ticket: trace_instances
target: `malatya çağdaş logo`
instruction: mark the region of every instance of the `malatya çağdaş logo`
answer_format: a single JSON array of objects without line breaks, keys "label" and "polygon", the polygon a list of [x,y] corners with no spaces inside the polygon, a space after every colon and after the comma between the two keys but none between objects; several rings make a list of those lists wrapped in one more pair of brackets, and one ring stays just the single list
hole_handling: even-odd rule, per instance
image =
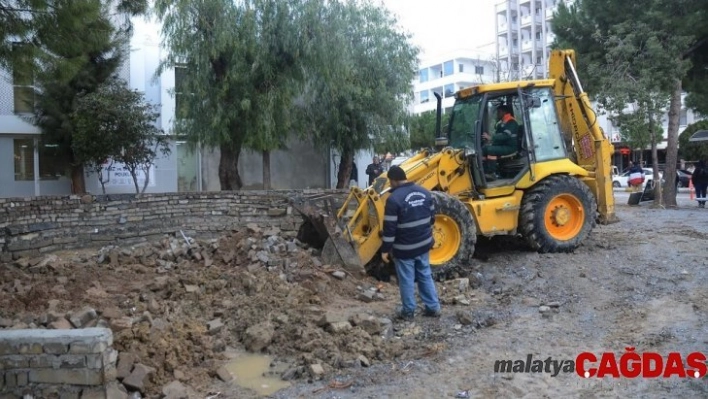
[{"label": "malatya \u00e7a\u011fda\u015f logo", "polygon": [[574,359],[557,360],[550,357],[543,359],[534,359],[530,353],[525,359],[513,360],[497,360],[494,364],[494,371],[498,373],[547,373],[554,377],[562,373],[574,373],[583,378],[602,378],[606,377],[621,378],[668,378],[672,377],[689,378],[700,378],[706,376],[708,369],[706,362],[707,356],[701,352],[693,352],[684,356],[678,352],[671,352],[664,356],[655,352],[636,352],[634,347],[626,347],[624,352],[618,356],[612,352],[605,352],[599,355],[589,352],[582,352]]}]

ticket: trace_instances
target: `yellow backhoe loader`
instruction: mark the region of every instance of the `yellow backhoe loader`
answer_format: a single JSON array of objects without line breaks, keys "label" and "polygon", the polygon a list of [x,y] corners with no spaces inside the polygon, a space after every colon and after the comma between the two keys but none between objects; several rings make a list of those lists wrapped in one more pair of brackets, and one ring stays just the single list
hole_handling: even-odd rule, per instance
[{"label": "yellow backhoe loader", "polygon": [[[430,254],[430,261],[436,278],[470,273],[477,236],[514,235],[523,237],[530,247],[541,253],[568,252],[575,250],[598,223],[607,224],[615,221],[611,158],[613,147],[598,125],[596,116],[575,72],[575,50],[556,50],[551,53],[549,64],[550,79],[476,85],[456,92],[449,123],[443,133],[441,126],[441,97],[437,93],[436,149],[421,151],[400,165],[406,172],[408,179],[432,191],[436,209],[434,232],[435,245]],[[372,260],[377,261],[382,239],[384,207],[390,188],[385,173],[366,189],[352,188],[345,202],[336,211],[332,202],[326,208],[310,206],[312,198],[295,200],[294,205],[306,218],[301,234],[314,233],[324,245],[323,256],[329,261],[362,270]],[[495,179],[491,180],[485,170],[483,132],[494,132],[496,109],[501,105],[511,106],[513,115],[519,126],[515,152],[498,158]]]}]

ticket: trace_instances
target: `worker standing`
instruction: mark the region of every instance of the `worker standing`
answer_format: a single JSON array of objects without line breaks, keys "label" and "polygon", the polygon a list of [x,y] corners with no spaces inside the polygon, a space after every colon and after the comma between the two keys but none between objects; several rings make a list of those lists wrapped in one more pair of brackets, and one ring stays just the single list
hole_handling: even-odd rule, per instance
[{"label": "worker standing", "polygon": [[368,185],[371,186],[376,178],[380,176],[383,172],[383,167],[379,160],[379,156],[373,156],[373,163],[369,164],[366,169],[365,173],[369,176]]},{"label": "worker standing", "polygon": [[692,182],[694,186],[696,193],[696,197],[698,201],[698,208],[705,208],[706,197],[706,193],[708,185],[708,169],[703,161],[699,161],[691,176]]},{"label": "worker standing", "polygon": [[415,289],[415,282],[417,282],[419,294],[425,307],[424,316],[440,317],[440,305],[429,262],[429,252],[433,245],[432,228],[434,221],[434,206],[431,193],[423,187],[408,181],[404,170],[398,166],[391,166],[387,174],[392,190],[385,204],[383,237],[381,251],[384,262],[389,263],[392,255],[397,274],[402,306],[397,316],[405,320],[410,320],[414,317],[416,308]]}]

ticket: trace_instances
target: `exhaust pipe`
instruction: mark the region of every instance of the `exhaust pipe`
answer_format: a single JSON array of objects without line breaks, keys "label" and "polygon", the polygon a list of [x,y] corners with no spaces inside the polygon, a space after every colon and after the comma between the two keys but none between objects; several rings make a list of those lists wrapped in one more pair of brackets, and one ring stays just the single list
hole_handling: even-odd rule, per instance
[{"label": "exhaust pipe", "polygon": [[436,112],[436,116],[435,147],[439,150],[447,146],[449,141],[448,138],[443,136],[441,127],[442,119],[442,97],[440,93],[434,92],[436,98],[437,104]]}]

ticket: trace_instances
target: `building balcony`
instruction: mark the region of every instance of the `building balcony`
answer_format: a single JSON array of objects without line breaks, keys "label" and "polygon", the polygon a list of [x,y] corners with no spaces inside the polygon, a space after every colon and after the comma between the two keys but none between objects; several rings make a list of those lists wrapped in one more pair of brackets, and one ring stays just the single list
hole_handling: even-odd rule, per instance
[{"label": "building balcony", "polygon": [[543,51],[543,46],[540,40],[523,40],[521,46],[521,51],[524,52],[529,52],[531,51],[535,48],[537,52],[539,51]]},{"label": "building balcony", "polygon": [[528,14],[521,17],[521,25],[522,27],[529,26],[533,23],[537,25],[541,25],[542,23],[542,18],[540,15],[532,14],[534,15]]},{"label": "building balcony", "polygon": [[545,15],[546,19],[552,19],[553,17],[553,15],[557,9],[557,6],[552,6],[554,7],[550,7],[546,8],[546,10]]},{"label": "building balcony", "polygon": [[508,31],[510,26],[512,30],[518,30],[519,26],[518,22],[513,22],[510,24],[506,21],[500,21],[498,27],[498,35],[506,34]]}]

